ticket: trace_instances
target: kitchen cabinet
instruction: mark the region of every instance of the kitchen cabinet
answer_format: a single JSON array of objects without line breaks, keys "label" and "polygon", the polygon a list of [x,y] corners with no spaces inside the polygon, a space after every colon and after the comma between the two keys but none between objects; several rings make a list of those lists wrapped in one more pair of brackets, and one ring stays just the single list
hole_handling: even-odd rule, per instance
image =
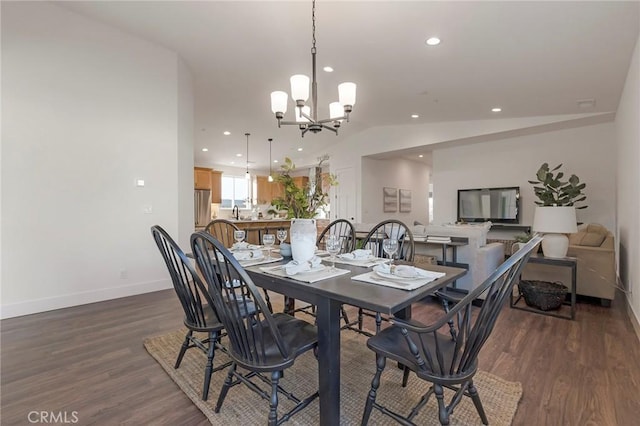
[{"label": "kitchen cabinet", "polygon": [[293,179],[294,183],[297,187],[302,188],[306,185],[307,185],[309,181],[309,177],[307,176],[295,176],[297,177],[293,177]]},{"label": "kitchen cabinet", "polygon": [[194,189],[206,189],[211,190],[211,173],[212,169],[199,167],[194,167]]},{"label": "kitchen cabinet", "polygon": [[268,176],[256,176],[256,183],[257,193],[256,198],[259,204],[270,204],[273,199],[278,197],[282,197],[284,192],[282,184],[278,182],[268,182]]},{"label": "kitchen cabinet", "polygon": [[218,171],[212,170],[210,174],[211,176],[211,202],[221,204],[221,188],[222,182],[221,180],[222,176],[222,172]]}]

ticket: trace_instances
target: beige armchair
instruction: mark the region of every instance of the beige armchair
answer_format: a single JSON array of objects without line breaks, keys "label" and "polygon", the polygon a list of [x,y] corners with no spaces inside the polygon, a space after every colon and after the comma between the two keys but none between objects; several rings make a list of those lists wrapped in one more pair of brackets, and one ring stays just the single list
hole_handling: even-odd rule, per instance
[{"label": "beige armchair", "polygon": [[[569,235],[569,246],[567,256],[577,258],[577,294],[599,298],[603,306],[609,306],[614,298],[617,281],[615,255],[614,237],[606,228],[598,224],[579,225],[578,232]],[[559,281],[569,287],[571,282],[570,271],[566,268],[560,268],[548,265],[534,264],[527,264],[522,273],[522,278],[530,280]]]}]

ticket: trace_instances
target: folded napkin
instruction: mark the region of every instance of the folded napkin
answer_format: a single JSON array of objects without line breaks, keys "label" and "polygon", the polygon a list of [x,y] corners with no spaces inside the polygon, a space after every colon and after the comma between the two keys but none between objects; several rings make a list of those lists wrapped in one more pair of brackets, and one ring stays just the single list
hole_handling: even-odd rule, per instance
[{"label": "folded napkin", "polygon": [[287,275],[294,275],[298,273],[310,271],[314,268],[320,267],[321,263],[321,259],[315,255],[310,261],[302,262],[295,261],[295,260],[291,261],[284,266],[285,271]]},{"label": "folded napkin", "polygon": [[395,265],[391,269],[390,265],[385,263],[376,266],[374,270],[383,273],[396,275],[403,278],[415,278],[420,277],[419,270],[413,266],[409,265]]},{"label": "folded napkin", "polygon": [[372,251],[369,249],[357,249],[352,252],[349,253],[345,253],[338,255],[339,258],[349,260],[360,260],[367,259],[372,255]]},{"label": "folded napkin", "polygon": [[244,251],[240,251],[234,252],[232,253],[235,258],[239,261],[243,260],[256,259],[262,258],[264,256],[262,250],[246,250]]}]

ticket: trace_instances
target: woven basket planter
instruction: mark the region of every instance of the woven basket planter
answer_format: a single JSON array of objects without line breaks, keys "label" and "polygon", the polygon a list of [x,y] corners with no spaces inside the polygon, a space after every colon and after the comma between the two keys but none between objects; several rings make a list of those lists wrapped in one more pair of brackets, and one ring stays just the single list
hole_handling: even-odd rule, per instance
[{"label": "woven basket planter", "polygon": [[533,280],[521,280],[518,284],[519,291],[523,296],[527,305],[545,311],[559,309],[565,299],[569,289],[560,282],[552,282]]}]

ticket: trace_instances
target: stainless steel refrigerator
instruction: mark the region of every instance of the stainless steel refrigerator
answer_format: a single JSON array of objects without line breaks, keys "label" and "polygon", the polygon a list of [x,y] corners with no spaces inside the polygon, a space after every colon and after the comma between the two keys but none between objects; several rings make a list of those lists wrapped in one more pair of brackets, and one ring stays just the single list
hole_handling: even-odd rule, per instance
[{"label": "stainless steel refrigerator", "polygon": [[195,189],[194,192],[194,205],[195,227],[204,227],[210,222],[211,218],[211,191],[204,189]]}]

